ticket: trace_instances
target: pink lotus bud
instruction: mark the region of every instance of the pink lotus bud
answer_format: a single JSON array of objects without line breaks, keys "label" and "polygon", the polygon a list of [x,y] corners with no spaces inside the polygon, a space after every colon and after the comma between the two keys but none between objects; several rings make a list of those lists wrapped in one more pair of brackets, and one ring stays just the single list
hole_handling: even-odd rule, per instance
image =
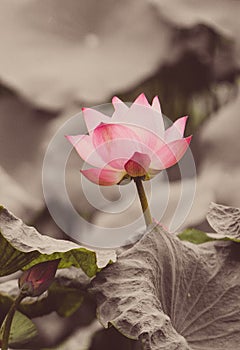
[{"label": "pink lotus bud", "polygon": [[22,293],[26,295],[35,297],[40,295],[47,290],[53,281],[58,267],[58,265],[61,259],[56,260],[43,262],[33,266],[29,269],[23,272],[23,273],[19,279],[19,288],[21,289]]}]

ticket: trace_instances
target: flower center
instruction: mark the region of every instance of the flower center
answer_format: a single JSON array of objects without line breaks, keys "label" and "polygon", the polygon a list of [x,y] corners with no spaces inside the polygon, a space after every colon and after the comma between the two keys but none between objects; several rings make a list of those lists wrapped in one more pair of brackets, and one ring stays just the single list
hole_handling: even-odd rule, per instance
[{"label": "flower center", "polygon": [[151,161],[149,156],[148,155],[137,152],[135,152],[131,158],[125,163],[124,167],[128,175],[134,178],[137,177],[142,177],[146,175],[147,175],[148,169]]}]

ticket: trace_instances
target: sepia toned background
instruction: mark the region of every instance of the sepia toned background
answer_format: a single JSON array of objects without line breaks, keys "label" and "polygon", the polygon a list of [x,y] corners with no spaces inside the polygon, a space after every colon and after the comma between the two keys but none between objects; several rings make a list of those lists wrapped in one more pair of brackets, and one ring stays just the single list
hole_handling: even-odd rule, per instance
[{"label": "sepia toned background", "polygon": [[[182,115],[189,115],[187,134],[193,133],[191,148],[197,171],[197,185],[193,204],[181,227],[195,227],[208,230],[205,218],[210,201],[240,207],[240,141],[240,101],[239,90],[240,54],[239,22],[240,2],[236,0],[213,0],[201,2],[194,0],[100,0],[1,0],[0,5],[0,176],[0,203],[29,224],[36,226],[42,233],[57,237],[66,237],[51,218],[46,207],[42,190],[42,165],[45,153],[50,141],[60,127],[70,118],[81,111],[81,107],[100,105],[111,101],[112,96],[117,95],[125,101],[131,102],[143,91],[150,101],[155,95],[159,96],[164,114],[173,121]],[[124,338],[111,329],[106,331],[99,330],[99,326],[94,320],[88,304],[79,313],[68,320],[62,320],[55,315],[49,315],[51,331],[42,325],[42,342],[37,349],[54,346],[58,349],[79,349],[78,342],[87,342],[82,349],[112,349],[112,340],[116,349],[128,349]],[[96,225],[114,227],[139,215],[138,201],[125,211],[113,216],[106,208],[102,211],[89,204],[81,186],[79,170],[82,163],[73,152],[67,165],[66,184],[70,198],[81,216]],[[167,227],[178,203],[181,187],[181,178],[177,166],[168,171],[171,191],[166,211],[161,220]],[[119,197],[118,188],[102,189],[102,195],[114,202]],[[159,180],[158,190],[152,193],[152,205],[156,207],[161,199],[161,189],[165,181]],[[83,122],[79,116],[79,128],[76,133],[85,132]],[[59,345],[70,336],[68,345]],[[65,203],[57,203],[64,208]]]}]

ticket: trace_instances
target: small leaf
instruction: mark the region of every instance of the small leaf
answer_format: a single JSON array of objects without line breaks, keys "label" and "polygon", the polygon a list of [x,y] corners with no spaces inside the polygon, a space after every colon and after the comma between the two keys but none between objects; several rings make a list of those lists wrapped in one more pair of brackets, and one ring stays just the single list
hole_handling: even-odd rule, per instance
[{"label": "small leaf", "polygon": [[240,209],[232,207],[225,206],[213,203],[211,203],[209,209],[207,216],[207,219],[212,228],[217,232],[213,233],[206,233],[202,231],[194,229],[185,229],[182,233],[178,234],[179,239],[193,243],[197,244],[201,244],[209,241],[220,240],[227,241],[227,240],[239,243],[240,241]]},{"label": "small leaf", "polygon": [[177,235],[180,240],[187,241],[196,244],[201,244],[209,241],[213,241],[215,239],[208,237],[207,233],[204,232],[196,229],[186,229],[181,233]]},{"label": "small leaf", "polygon": [[28,268],[41,262],[52,260],[61,259],[59,266],[59,268],[64,268],[72,266],[75,266],[80,268],[90,277],[94,276],[99,269],[97,265],[96,254],[94,251],[87,249],[69,241],[55,239],[48,236],[41,235],[35,228],[25,225],[22,221],[11,214],[4,208],[0,206],[0,277],[17,271],[23,268]]},{"label": "small leaf", "polygon": [[[26,343],[33,339],[37,336],[37,330],[34,324],[29,318],[18,311],[16,311],[12,322],[9,339],[9,344],[12,345],[18,345]],[[0,331],[0,341],[2,340],[3,332],[3,324]]]},{"label": "small leaf", "polygon": [[132,247],[121,253],[116,263],[107,267],[93,280],[91,291],[96,295],[98,306],[98,314],[100,322],[106,327],[111,324],[127,337],[141,341],[145,350],[188,350],[235,350],[239,348],[240,338],[240,262],[239,245],[229,241],[215,241],[197,245],[181,241],[174,235],[167,232],[161,227],[155,227]]},{"label": "small leaf", "polygon": [[211,203],[207,215],[207,219],[212,228],[218,233],[216,234],[209,234],[207,235],[213,238],[215,237],[219,239],[224,238],[235,241],[236,242],[240,242],[240,209],[238,208],[221,205],[215,203]]}]

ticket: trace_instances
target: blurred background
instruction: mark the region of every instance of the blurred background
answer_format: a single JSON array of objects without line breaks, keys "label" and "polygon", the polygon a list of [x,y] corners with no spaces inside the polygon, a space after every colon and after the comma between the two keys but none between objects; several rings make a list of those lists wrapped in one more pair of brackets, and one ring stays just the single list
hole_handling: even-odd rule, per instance
[{"label": "blurred background", "polygon": [[[200,2],[196,0],[104,0],[100,1],[94,0],[1,0],[0,5],[0,183],[0,202],[27,223],[35,226],[44,234],[67,239],[51,218],[46,207],[42,190],[42,164],[46,150],[51,139],[64,122],[80,111],[82,107],[104,104],[111,101],[112,96],[117,95],[125,101],[131,102],[143,91],[150,101],[157,94],[160,99],[163,113],[173,121],[184,114],[190,116],[186,133],[194,135],[191,147],[197,170],[197,185],[193,205],[182,226],[209,230],[205,218],[210,201],[231,206],[240,206],[240,165],[239,161],[240,147],[240,107],[239,84],[240,62],[240,23],[238,19],[240,4],[239,0],[212,0]],[[49,324],[54,325],[52,331],[42,326],[41,341],[33,348],[80,349],[113,349],[132,349],[138,345],[124,338],[112,329],[103,332],[94,320],[94,311],[86,304],[78,313],[66,321],[54,315],[49,315]],[[139,214],[138,201],[128,210],[115,215],[97,210],[90,204],[82,191],[79,170],[82,164],[73,151],[67,169],[67,186],[70,198],[78,212],[86,219],[98,225],[112,227]],[[166,211],[160,220],[167,226],[179,199],[180,175],[177,166],[167,171],[172,190]],[[114,201],[119,196],[117,188],[103,190],[104,195]],[[161,180],[158,191],[154,191],[152,205],[156,205],[161,199]],[[85,131],[81,119],[76,134]]]}]

